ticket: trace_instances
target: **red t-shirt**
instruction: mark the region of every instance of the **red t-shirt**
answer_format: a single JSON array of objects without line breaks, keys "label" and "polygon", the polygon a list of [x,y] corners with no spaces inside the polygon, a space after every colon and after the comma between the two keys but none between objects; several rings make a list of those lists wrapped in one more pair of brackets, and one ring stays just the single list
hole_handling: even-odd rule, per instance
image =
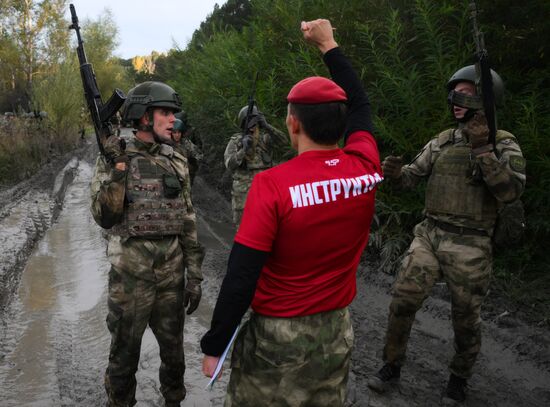
[{"label": "red t-shirt", "polygon": [[382,181],[379,156],[374,138],[366,130],[352,133],[343,149],[308,151],[287,162],[256,175],[249,191],[241,223],[234,241],[254,249],[271,253],[261,272],[252,303],[253,311],[263,315],[281,317],[303,316],[345,307],[352,301],[356,293],[355,273],[363,250],[367,242],[374,209],[376,185]]}]

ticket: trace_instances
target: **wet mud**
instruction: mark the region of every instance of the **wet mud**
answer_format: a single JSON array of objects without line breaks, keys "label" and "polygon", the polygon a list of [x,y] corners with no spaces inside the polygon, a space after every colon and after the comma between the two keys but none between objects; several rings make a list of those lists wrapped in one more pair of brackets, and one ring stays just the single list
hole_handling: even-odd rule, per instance
[{"label": "wet mud", "polygon": [[[108,263],[105,257],[105,240],[89,214],[88,184],[91,175],[93,150],[91,145],[88,152],[58,165],[57,172],[0,192],[0,396],[0,406],[104,406],[103,374],[106,367],[110,337],[105,324]],[[433,298],[428,299],[417,316],[409,344],[407,365],[403,368],[400,385],[383,395],[369,392],[366,380],[381,367],[381,354],[390,299],[391,277],[377,271],[365,258],[358,273],[358,294],[351,307],[355,331],[355,344],[350,385],[350,406],[439,406],[448,376],[447,365],[452,357],[453,345],[449,303],[444,296],[445,286],[437,286]],[[550,338],[548,328],[534,326],[507,314],[484,314],[482,351],[469,384],[467,406],[550,406]],[[230,204],[198,176],[193,189],[193,200],[197,211],[200,240],[207,249],[204,267],[203,299],[197,311],[187,318],[185,326],[186,384],[188,396],[181,406],[222,406],[229,368],[211,392],[204,389],[208,381],[201,373],[201,354],[198,342],[209,326],[210,318],[225,270],[234,232],[231,222]],[[163,406],[163,400],[159,390],[158,373],[160,362],[155,336],[148,329],[144,336],[138,374],[137,406]]]}]

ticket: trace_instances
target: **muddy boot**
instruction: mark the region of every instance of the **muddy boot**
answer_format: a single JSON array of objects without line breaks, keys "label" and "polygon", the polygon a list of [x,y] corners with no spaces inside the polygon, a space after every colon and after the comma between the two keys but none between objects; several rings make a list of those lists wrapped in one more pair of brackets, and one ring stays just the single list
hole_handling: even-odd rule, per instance
[{"label": "muddy boot", "polygon": [[446,391],[443,397],[443,404],[450,406],[460,403],[464,402],[466,398],[466,394],[465,393],[467,385],[467,380],[457,376],[451,373],[449,380]]},{"label": "muddy boot", "polygon": [[400,374],[401,367],[388,363],[386,363],[374,376],[369,379],[367,383],[369,388],[377,392],[382,393],[386,391],[390,387],[398,383],[399,382]]}]

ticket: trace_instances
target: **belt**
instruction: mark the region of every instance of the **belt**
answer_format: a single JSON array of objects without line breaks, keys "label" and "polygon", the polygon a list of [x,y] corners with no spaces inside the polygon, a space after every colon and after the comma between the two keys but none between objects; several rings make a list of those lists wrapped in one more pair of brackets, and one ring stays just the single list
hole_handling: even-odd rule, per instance
[{"label": "belt", "polygon": [[486,231],[472,228],[464,227],[457,226],[449,223],[444,222],[429,218],[429,221],[440,229],[448,232],[457,234],[462,235],[468,235],[483,236],[487,237],[490,235]]}]

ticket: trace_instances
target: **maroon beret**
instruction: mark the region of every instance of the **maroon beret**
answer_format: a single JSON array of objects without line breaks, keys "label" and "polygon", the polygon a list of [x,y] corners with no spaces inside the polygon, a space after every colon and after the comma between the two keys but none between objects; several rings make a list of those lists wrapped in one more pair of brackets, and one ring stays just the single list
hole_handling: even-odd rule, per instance
[{"label": "maroon beret", "polygon": [[347,102],[347,97],[345,91],[332,80],[322,77],[307,77],[294,85],[287,96],[287,101],[291,103],[302,104],[318,104],[332,102]]}]

